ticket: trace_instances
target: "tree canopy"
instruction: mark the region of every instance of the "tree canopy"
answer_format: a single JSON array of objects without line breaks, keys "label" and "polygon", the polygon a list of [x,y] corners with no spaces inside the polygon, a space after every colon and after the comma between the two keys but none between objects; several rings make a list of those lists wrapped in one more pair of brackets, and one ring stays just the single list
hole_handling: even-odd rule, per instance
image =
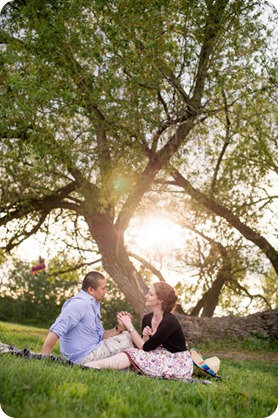
[{"label": "tree canopy", "polygon": [[277,18],[277,12],[270,4],[255,0],[152,1],[54,0],[15,0],[4,7],[1,17],[0,41],[1,45],[1,179],[0,226],[4,227],[3,248],[8,252],[52,221],[63,219],[71,222],[77,235],[80,218],[85,222],[90,238],[97,247],[104,268],[117,284],[140,316],[145,312],[144,296],[147,286],[128,253],[125,234],[133,217],[145,208],[149,210],[171,193],[172,216],[192,230],[197,238],[210,247],[209,254],[215,249],[215,273],[204,288],[202,307],[211,315],[220,298],[223,287],[235,283],[235,270],[248,269],[248,251],[256,254],[249,264],[266,265],[278,273],[278,254],[275,248],[275,214],[271,212],[276,198],[273,187],[277,171],[277,97],[276,58],[273,45],[278,43],[272,18]]}]

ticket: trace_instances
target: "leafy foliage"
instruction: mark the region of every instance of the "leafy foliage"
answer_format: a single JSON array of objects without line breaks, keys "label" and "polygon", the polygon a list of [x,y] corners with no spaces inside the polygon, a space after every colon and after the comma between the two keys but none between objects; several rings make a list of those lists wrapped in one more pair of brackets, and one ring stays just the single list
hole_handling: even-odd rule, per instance
[{"label": "leafy foliage", "polygon": [[[277,142],[276,56],[273,45],[278,44],[273,24],[276,15],[270,6],[258,0],[174,1],[132,1],[74,0],[36,0],[29,2],[15,0],[5,7],[1,19],[0,39],[2,52],[1,81],[1,142],[0,183],[1,187],[0,226],[5,227],[3,248],[9,252],[25,239],[60,219],[67,220],[76,226],[80,220],[85,223],[87,231],[101,255],[103,267],[116,283],[139,315],[145,312],[144,297],[146,284],[128,256],[124,234],[137,212],[150,211],[157,200],[161,206],[168,205],[166,196],[169,192],[180,212],[188,213],[198,239],[200,230],[210,228],[209,238],[220,243],[229,252],[231,267],[237,264],[237,259],[245,261],[243,267],[267,261],[278,271],[278,254],[274,247],[276,214],[272,226],[268,221],[276,197],[272,190],[277,170],[275,154]],[[203,277],[202,288],[211,287],[215,277],[206,273],[212,271],[213,262]],[[195,266],[202,255],[193,248],[191,252]],[[250,261],[247,240],[256,248]],[[224,261],[215,265],[220,275]],[[202,237],[201,248],[206,246],[206,238]],[[239,248],[238,234],[244,237]],[[230,281],[236,279],[231,268]],[[267,229],[263,236],[266,221]]]},{"label": "leafy foliage", "polygon": [[46,273],[39,273],[32,275],[28,264],[15,259],[13,267],[9,273],[8,280],[2,281],[1,286],[0,309],[2,318],[13,322],[37,325],[48,327],[52,324],[60,312],[62,304],[71,296],[76,293],[78,283],[78,279],[70,277],[64,278],[59,276],[54,278]]},{"label": "leafy foliage", "polygon": [[[8,270],[6,279],[2,279],[0,290],[0,320],[4,320],[21,324],[30,324],[39,326],[48,327],[55,321],[61,310],[63,303],[72,296],[80,291],[80,281],[77,275],[76,271],[69,272],[62,274],[52,274],[53,269],[60,272],[64,268],[70,269],[70,264],[63,260],[54,258],[49,260],[46,272],[31,275],[30,265],[19,260],[15,259],[10,270]],[[107,283],[108,290],[106,298],[102,301],[101,310],[102,321],[105,328],[110,329],[114,327],[116,323],[116,314],[121,311],[129,311],[133,316],[133,322],[139,326],[139,323],[134,310],[126,300],[123,294],[118,288],[112,280],[108,278]]]}]

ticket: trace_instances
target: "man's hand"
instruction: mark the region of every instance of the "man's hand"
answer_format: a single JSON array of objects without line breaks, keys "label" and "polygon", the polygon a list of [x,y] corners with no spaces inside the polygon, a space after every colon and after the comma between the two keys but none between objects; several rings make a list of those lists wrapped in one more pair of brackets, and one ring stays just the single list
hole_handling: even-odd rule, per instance
[{"label": "man's hand", "polygon": [[119,312],[117,315],[117,319],[120,326],[124,326],[126,329],[130,329],[132,326],[131,315],[127,312]]},{"label": "man's hand", "polygon": [[121,317],[125,316],[129,316],[131,320],[132,316],[129,312],[125,311],[122,311],[118,313],[117,314],[118,330],[121,332],[125,330],[126,328],[126,327],[121,319]]}]

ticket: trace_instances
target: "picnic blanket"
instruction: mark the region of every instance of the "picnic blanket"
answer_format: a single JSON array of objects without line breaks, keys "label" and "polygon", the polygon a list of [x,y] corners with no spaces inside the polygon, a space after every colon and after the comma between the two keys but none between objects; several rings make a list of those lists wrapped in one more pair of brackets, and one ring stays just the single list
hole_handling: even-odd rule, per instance
[{"label": "picnic blanket", "polygon": [[[25,358],[29,360],[49,360],[69,366],[74,367],[78,367],[82,369],[88,369],[96,371],[96,369],[91,369],[87,366],[81,364],[75,363],[60,356],[50,355],[44,355],[39,353],[35,353],[26,348],[22,349],[19,349],[11,345],[5,344],[0,341],[0,354],[10,354],[16,356]],[[211,385],[213,383],[207,380],[192,378],[181,380],[186,383],[194,383],[207,385]],[[133,369],[127,368],[129,369],[124,369],[125,372],[129,371],[134,373]],[[135,373],[139,375],[141,373]],[[159,379],[164,379],[162,378],[156,378]]]}]

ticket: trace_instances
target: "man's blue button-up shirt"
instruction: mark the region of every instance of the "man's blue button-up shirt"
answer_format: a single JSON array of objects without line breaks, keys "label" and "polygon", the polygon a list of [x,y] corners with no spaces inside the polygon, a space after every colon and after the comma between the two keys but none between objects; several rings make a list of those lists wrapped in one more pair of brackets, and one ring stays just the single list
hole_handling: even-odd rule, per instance
[{"label": "man's blue button-up shirt", "polygon": [[64,303],[62,310],[55,322],[50,328],[59,338],[61,354],[66,358],[77,363],[81,363],[83,357],[96,348],[100,343],[102,339],[104,331],[100,318],[100,302],[96,302],[94,298],[86,292],[82,290],[79,293]]}]

